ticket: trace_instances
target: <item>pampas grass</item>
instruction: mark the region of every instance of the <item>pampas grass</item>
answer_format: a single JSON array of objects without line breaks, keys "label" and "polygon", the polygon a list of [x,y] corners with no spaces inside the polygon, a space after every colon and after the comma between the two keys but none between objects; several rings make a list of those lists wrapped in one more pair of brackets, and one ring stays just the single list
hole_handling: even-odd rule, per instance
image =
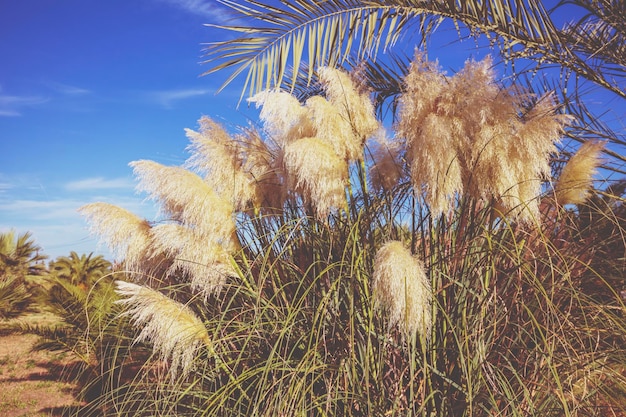
[{"label": "pampas grass", "polygon": [[600,156],[605,147],[605,143],[600,141],[589,141],[584,143],[570,159],[564,167],[555,185],[555,194],[557,202],[562,205],[569,204],[583,204],[590,194],[594,174],[597,172],[597,168],[600,163]]},{"label": "pampas grass", "polygon": [[292,95],[286,92],[273,90],[259,93],[249,99],[248,101],[256,104],[257,107],[262,107],[259,116],[264,125],[266,130],[272,139],[283,146],[291,141],[305,137],[315,136],[316,128],[310,119],[308,110]]},{"label": "pampas grass", "polygon": [[550,175],[549,157],[557,151],[556,147],[564,126],[571,118],[557,114],[555,102],[550,94],[530,104],[531,108],[526,110],[527,95],[518,89],[507,89],[497,86],[490,59],[479,62],[468,61],[462,71],[449,78],[443,76],[430,64],[424,63],[422,57],[418,56],[405,80],[407,91],[400,100],[401,108],[397,131],[407,139],[407,156],[415,189],[424,192],[425,200],[435,215],[449,211],[456,196],[467,194],[473,198],[487,201],[496,200],[511,216],[529,221],[538,217],[538,202],[542,184]]},{"label": "pampas grass", "polygon": [[206,235],[215,235],[215,239],[230,239],[234,231],[233,208],[231,203],[217,195],[213,189],[196,174],[181,167],[165,166],[152,161],[143,160],[130,163],[139,181],[137,189],[148,193],[152,198],[160,203],[163,210],[174,219],[196,229]]},{"label": "pampas grass", "polygon": [[229,252],[233,247],[226,242],[226,248],[188,227],[177,224],[162,224],[153,228],[154,248],[158,251],[167,254],[173,261],[167,272],[171,276],[175,277],[180,274],[190,282],[192,290],[201,292],[206,297],[220,292],[228,277],[236,275],[232,267]]},{"label": "pampas grass", "polygon": [[317,138],[303,138],[288,144],[285,148],[284,162],[289,175],[293,177],[292,181],[296,190],[300,191],[307,201],[315,207],[317,217],[324,220],[333,210],[347,207],[345,187],[348,179],[348,167],[346,162],[337,155],[328,143]]},{"label": "pampas grass", "polygon": [[151,343],[156,354],[170,363],[170,371],[172,379],[176,379],[179,373],[183,378],[190,373],[201,348],[212,346],[205,326],[189,307],[169,298],[161,293],[150,288],[118,280],[116,292],[123,298],[115,302],[126,307],[124,315],[129,316],[135,325],[142,328],[135,342],[147,342]]},{"label": "pampas grass", "polygon": [[403,164],[401,158],[401,148],[395,143],[381,140],[379,137],[378,141],[372,143],[370,147],[372,155],[372,163],[369,169],[369,176],[371,185],[375,190],[382,191],[391,191],[399,182],[403,174]]},{"label": "pampas grass", "polygon": [[417,334],[424,340],[429,340],[432,323],[432,304],[433,296],[429,279],[426,273],[422,262],[412,255],[408,249],[399,241],[391,241],[384,244],[378,251],[374,260],[373,281],[373,290],[375,298],[380,305],[389,312],[389,326],[398,324],[405,335],[412,338]]},{"label": "pampas grass", "polygon": [[[162,259],[157,289],[126,283],[117,284],[127,315],[140,331],[137,340],[152,343],[156,359],[171,362],[172,383],[144,375],[121,392],[114,409],[117,415],[158,415],[299,416],[336,415],[358,417],[385,415],[473,416],[582,415],[626,399],[626,381],[622,376],[626,342],[623,303],[605,270],[620,277],[619,261],[593,259],[594,252],[621,255],[624,242],[618,237],[607,240],[603,233],[624,236],[622,206],[609,198],[592,218],[593,205],[566,212],[559,204],[536,216],[566,122],[552,96],[536,97],[514,87],[498,85],[489,60],[469,63],[450,78],[418,55],[407,76],[394,130],[386,139],[378,130],[367,94],[359,90],[345,72],[327,69],[318,71],[323,95],[301,102],[285,92],[269,91],[251,99],[260,106],[263,129],[243,129],[232,135],[211,119],[202,118],[198,132],[188,130],[191,156],[183,167],[167,167],[147,160],[132,163],[141,189],[161,206],[162,217],[152,224],[104,204],[83,207],[94,229],[104,235],[138,268]],[[554,191],[563,203],[566,190],[577,189],[579,199],[586,195],[601,146],[585,144],[564,169]],[[584,223],[608,223],[600,232]],[[585,391],[583,374],[595,375]],[[595,378],[600,363],[605,381]]]},{"label": "pampas grass", "polygon": [[363,158],[362,151],[365,140],[376,132],[380,126],[374,115],[374,109],[368,94],[358,92],[354,83],[348,74],[338,69],[323,67],[318,70],[319,77],[327,98],[327,103],[331,105],[334,110],[324,105],[326,103],[320,97],[309,99],[305,105],[313,111],[314,126],[324,126],[323,130],[318,128],[317,137],[328,137],[331,141],[336,142],[334,146],[340,156],[345,157],[350,161],[355,161]]},{"label": "pampas grass", "polygon": [[148,222],[125,209],[108,203],[98,202],[82,206],[79,211],[90,223],[90,229],[93,234],[97,234],[104,241],[118,259],[123,260],[127,269],[131,271],[142,268],[143,261],[150,255],[151,235],[151,227]]}]

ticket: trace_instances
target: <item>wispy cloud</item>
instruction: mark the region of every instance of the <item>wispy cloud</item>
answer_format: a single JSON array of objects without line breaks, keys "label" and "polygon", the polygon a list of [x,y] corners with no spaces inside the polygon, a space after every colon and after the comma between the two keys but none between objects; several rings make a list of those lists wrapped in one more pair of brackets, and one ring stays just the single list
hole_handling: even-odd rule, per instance
[{"label": "wispy cloud", "polygon": [[0,233],[13,229],[20,233],[28,231],[32,232],[36,243],[43,247],[44,253],[53,259],[59,256],[67,255],[71,251],[82,253],[94,252],[103,254],[109,258],[113,257],[106,248],[99,243],[99,239],[95,236],[90,235],[87,222],[77,211],[80,206],[96,201],[104,201],[118,205],[150,220],[154,219],[156,215],[156,208],[134,195],[103,196],[84,198],[31,199],[27,198],[0,198]]},{"label": "wispy cloud", "polygon": [[228,8],[221,6],[214,0],[161,0],[161,1],[188,12],[203,17],[208,18],[213,23],[224,23],[233,20],[233,14]]},{"label": "wispy cloud", "polygon": [[197,97],[208,94],[212,92],[212,90],[204,89],[179,89],[177,90],[158,91],[156,92],[150,93],[151,98],[155,100],[158,103],[166,108],[172,108],[175,102]]},{"label": "wispy cloud", "polygon": [[100,190],[123,189],[129,189],[133,188],[134,184],[131,179],[125,178],[106,179],[102,177],[93,177],[69,182],[63,187],[68,191],[93,191]]},{"label": "wispy cloud", "polygon": [[50,82],[46,82],[46,85],[53,90],[58,93],[65,95],[77,96],[80,95],[90,94],[91,92],[90,90],[75,86],[56,82],[48,81]]},{"label": "wispy cloud", "polygon": [[50,100],[48,98],[37,96],[27,96],[7,95],[0,93],[0,116],[9,117],[16,117],[22,115],[21,108],[36,106]]}]

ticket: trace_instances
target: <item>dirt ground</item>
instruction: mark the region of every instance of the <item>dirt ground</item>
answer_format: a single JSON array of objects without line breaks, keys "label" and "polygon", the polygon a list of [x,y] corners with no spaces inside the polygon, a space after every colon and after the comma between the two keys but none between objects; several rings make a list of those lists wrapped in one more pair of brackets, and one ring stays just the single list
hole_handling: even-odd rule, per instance
[{"label": "dirt ground", "polygon": [[38,337],[30,334],[7,334],[3,331],[0,335],[0,416],[7,417],[27,417],[60,416],[64,406],[77,405],[73,394],[75,387],[68,382],[64,382],[63,377],[67,374],[74,359],[64,353],[44,351],[32,352],[31,349]]}]

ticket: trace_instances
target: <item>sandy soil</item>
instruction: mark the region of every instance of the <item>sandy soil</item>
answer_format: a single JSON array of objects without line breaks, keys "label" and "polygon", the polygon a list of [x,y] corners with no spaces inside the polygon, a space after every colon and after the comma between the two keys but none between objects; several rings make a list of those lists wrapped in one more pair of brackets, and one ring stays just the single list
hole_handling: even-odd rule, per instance
[{"label": "sandy soil", "polygon": [[0,335],[0,416],[8,417],[45,416],[60,416],[64,406],[77,404],[73,394],[75,387],[70,383],[64,381],[73,359],[60,352],[32,352],[31,349],[38,336],[27,334]]}]

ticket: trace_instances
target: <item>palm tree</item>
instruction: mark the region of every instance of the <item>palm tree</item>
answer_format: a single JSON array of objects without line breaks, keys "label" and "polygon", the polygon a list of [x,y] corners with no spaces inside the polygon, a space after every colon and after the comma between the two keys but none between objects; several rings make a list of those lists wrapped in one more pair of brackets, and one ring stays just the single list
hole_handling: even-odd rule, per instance
[{"label": "palm tree", "polygon": [[12,230],[4,233],[0,233],[0,275],[4,275],[10,273],[24,277],[27,275],[40,275],[45,269],[43,261],[48,257],[40,253],[42,248],[35,243],[30,232],[25,232],[20,234],[16,237],[16,231]]},{"label": "palm tree", "polygon": [[17,235],[13,229],[4,233],[0,233],[0,318],[12,318],[20,315],[27,311],[32,302],[31,294],[33,289],[30,285],[29,276],[40,275],[46,270],[43,261],[47,257],[40,253],[41,249],[31,237],[31,233],[27,232]]},{"label": "palm tree", "polygon": [[69,256],[61,256],[51,263],[50,267],[51,273],[60,279],[64,279],[72,284],[87,288],[93,284],[100,278],[111,271],[111,263],[101,255],[93,257],[93,253],[78,255],[76,252],[72,251]]},{"label": "palm tree", "polygon": [[[279,4],[252,0],[237,1],[219,0],[234,10],[238,22],[250,22],[246,25],[235,24],[216,26],[238,34],[233,38],[208,44],[206,62],[212,66],[204,75],[224,70],[231,72],[224,83],[222,89],[241,74],[245,75],[242,97],[248,91],[250,95],[276,87],[294,91],[310,92],[316,69],[321,66],[353,68],[358,65],[366,69],[359,71],[367,86],[373,90],[378,105],[399,94],[402,88],[401,79],[406,73],[411,56],[399,57],[389,53],[386,61],[380,51],[390,52],[404,34],[418,33],[418,46],[427,47],[430,38],[443,21],[452,21],[457,29],[459,38],[483,35],[498,49],[504,61],[508,62],[514,78],[555,66],[561,70],[558,80],[534,88],[556,90],[569,113],[577,117],[578,123],[570,129],[569,137],[581,142],[590,137],[607,139],[616,146],[604,151],[620,164],[626,162],[626,158],[619,148],[626,145],[626,135],[612,130],[587,109],[582,92],[585,83],[598,86],[621,100],[626,99],[626,28],[623,17],[626,12],[626,4],[621,0],[564,0],[548,11],[540,0],[427,1],[419,0],[280,0]],[[578,20],[558,28],[551,17],[558,16],[579,16]]]}]

